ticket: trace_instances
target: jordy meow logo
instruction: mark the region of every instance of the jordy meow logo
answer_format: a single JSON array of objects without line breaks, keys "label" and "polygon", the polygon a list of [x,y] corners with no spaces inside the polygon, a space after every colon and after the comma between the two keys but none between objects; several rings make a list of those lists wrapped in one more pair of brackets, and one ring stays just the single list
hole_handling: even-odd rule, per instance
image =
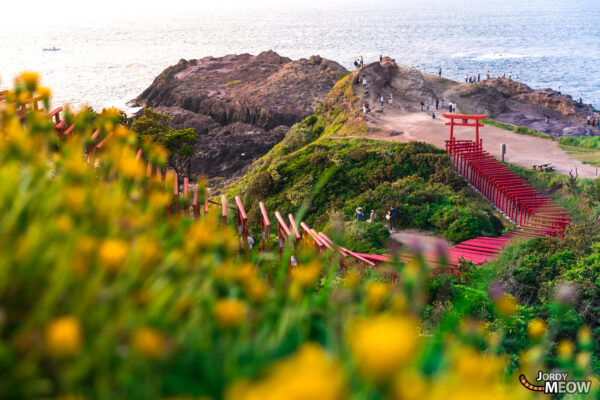
[{"label": "jordy meow logo", "polygon": [[539,371],[535,382],[541,382],[541,384],[535,385],[531,384],[527,379],[524,374],[521,374],[519,378],[520,383],[525,387],[530,390],[539,392],[543,392],[547,394],[568,394],[581,393],[585,394],[589,393],[591,385],[591,381],[571,381],[567,380],[568,374],[563,372],[549,373],[544,373],[543,371]]}]

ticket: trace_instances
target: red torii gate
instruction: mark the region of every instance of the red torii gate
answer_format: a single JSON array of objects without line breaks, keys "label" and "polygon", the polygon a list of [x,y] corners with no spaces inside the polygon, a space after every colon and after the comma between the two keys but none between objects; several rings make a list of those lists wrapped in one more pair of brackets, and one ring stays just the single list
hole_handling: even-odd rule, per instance
[{"label": "red torii gate", "polygon": [[[442,116],[451,120],[444,125],[450,126],[450,135],[449,140],[452,141],[454,140],[454,126],[460,126],[475,127],[475,143],[481,145],[481,142],[479,138],[479,128],[486,126],[479,121],[486,119],[487,115],[470,115],[454,114],[446,113]],[[455,122],[455,120],[459,120],[462,122]],[[473,120],[475,122],[469,122],[469,120]]]}]

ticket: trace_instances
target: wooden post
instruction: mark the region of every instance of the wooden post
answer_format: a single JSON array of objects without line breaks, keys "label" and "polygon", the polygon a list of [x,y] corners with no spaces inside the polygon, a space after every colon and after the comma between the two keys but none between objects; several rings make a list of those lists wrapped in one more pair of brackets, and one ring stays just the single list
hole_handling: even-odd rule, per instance
[{"label": "wooden post", "polygon": [[225,226],[226,226],[228,222],[227,219],[227,199],[226,195],[222,195],[221,197],[222,215],[222,221]]},{"label": "wooden post", "polygon": [[262,217],[261,220],[261,251],[270,251],[270,223],[264,203],[261,201],[259,205],[261,212]]}]

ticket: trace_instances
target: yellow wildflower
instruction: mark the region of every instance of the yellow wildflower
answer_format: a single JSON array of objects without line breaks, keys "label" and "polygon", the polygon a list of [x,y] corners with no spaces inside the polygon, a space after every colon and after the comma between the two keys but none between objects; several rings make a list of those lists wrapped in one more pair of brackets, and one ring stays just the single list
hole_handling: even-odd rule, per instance
[{"label": "yellow wildflower", "polygon": [[263,280],[259,278],[252,278],[246,282],[245,289],[246,294],[249,299],[256,302],[260,302],[264,299],[268,292],[269,288],[268,284]]},{"label": "yellow wildflower", "polygon": [[64,200],[67,206],[73,211],[77,213],[81,212],[84,206],[86,198],[86,194],[84,189],[80,187],[72,186],[74,187],[68,187],[64,192]]},{"label": "yellow wildflower", "polygon": [[544,335],[546,331],[546,326],[545,322],[539,319],[534,319],[529,322],[528,327],[528,333],[531,339],[537,340],[541,339]]},{"label": "yellow wildflower", "polygon": [[353,356],[355,364],[361,373],[370,380],[377,381],[387,380],[400,368],[411,361],[418,347],[417,326],[413,320],[407,317],[394,317],[386,315],[381,315],[375,317],[358,319],[350,325],[349,336],[349,346]]},{"label": "yellow wildflower", "polygon": [[27,71],[29,72],[23,72],[20,77],[22,81],[30,92],[34,92],[37,86],[39,79],[39,74],[35,72]]},{"label": "yellow wildflower", "polygon": [[315,282],[319,277],[321,273],[322,269],[321,264],[317,261],[312,261],[307,265],[294,267],[291,272],[291,276],[293,281],[297,282],[300,286],[305,287],[309,286]]},{"label": "yellow wildflower", "polygon": [[372,310],[376,310],[380,308],[383,304],[387,297],[389,293],[389,286],[382,282],[370,282],[365,286],[367,307]]},{"label": "yellow wildflower", "polygon": [[573,342],[567,339],[563,339],[558,343],[557,348],[557,355],[561,358],[571,358],[575,350],[575,346],[574,346]]},{"label": "yellow wildflower", "polygon": [[235,299],[220,299],[215,305],[213,310],[219,324],[224,328],[232,328],[240,324],[246,316],[247,312],[246,304],[239,300]]},{"label": "yellow wildflower", "polygon": [[59,232],[66,233],[70,231],[73,227],[73,222],[70,216],[66,214],[62,214],[60,215],[59,215],[56,221],[56,227]]},{"label": "yellow wildflower", "polygon": [[58,357],[62,357],[76,354],[79,352],[82,345],[82,328],[78,319],[73,316],[65,316],[52,320],[46,328],[45,339],[46,347],[51,354]]},{"label": "yellow wildflower", "polygon": [[428,384],[425,380],[419,373],[412,371],[408,371],[398,375],[394,380],[391,387],[392,399],[411,400],[421,400],[427,398]]},{"label": "yellow wildflower", "polygon": [[501,316],[510,316],[514,314],[517,308],[517,303],[515,299],[511,296],[507,294],[503,294],[496,302],[496,308],[498,312]]},{"label": "yellow wildflower", "polygon": [[119,239],[106,239],[102,244],[99,250],[99,257],[102,264],[109,272],[118,272],[121,268],[129,252],[129,246],[127,242]]},{"label": "yellow wildflower", "polygon": [[267,400],[304,400],[308,399],[335,400],[347,398],[346,387],[346,380],[343,370],[337,362],[329,359],[320,346],[313,344],[304,344],[294,356],[276,363],[268,376],[259,382],[250,382],[246,380],[241,380],[228,390],[225,398],[229,400],[252,400],[256,399]]},{"label": "yellow wildflower", "polygon": [[132,340],[132,346],[137,353],[148,358],[159,358],[164,354],[165,346],[165,339],[162,333],[152,328],[147,327],[143,327],[134,332]]},{"label": "yellow wildflower", "polygon": [[51,90],[47,87],[39,87],[37,90],[38,95],[44,100],[49,100],[52,94]]},{"label": "yellow wildflower", "polygon": [[132,156],[124,156],[119,164],[119,169],[123,176],[127,178],[140,179],[144,177],[146,172],[146,168],[141,161]]},{"label": "yellow wildflower", "polygon": [[149,197],[149,201],[150,205],[156,209],[163,209],[168,206],[172,202],[173,196],[165,192],[158,191],[156,192],[152,192]]},{"label": "yellow wildflower", "polygon": [[361,281],[361,276],[359,272],[354,269],[349,269],[351,270],[348,270],[344,277],[344,286],[345,286],[352,289],[357,288]]}]

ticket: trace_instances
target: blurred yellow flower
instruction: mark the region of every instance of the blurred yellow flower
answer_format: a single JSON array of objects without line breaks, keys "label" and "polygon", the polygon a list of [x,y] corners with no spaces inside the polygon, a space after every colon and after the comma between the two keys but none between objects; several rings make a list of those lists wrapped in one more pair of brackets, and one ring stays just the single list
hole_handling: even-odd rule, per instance
[{"label": "blurred yellow flower", "polygon": [[228,400],[309,400],[315,399],[324,400],[339,400],[347,398],[346,383],[346,378],[343,370],[337,362],[329,359],[320,346],[308,343],[302,346],[294,356],[276,363],[269,374],[262,381],[252,382],[245,380],[240,381],[231,387],[224,398]]},{"label": "blurred yellow flower", "polygon": [[51,90],[47,87],[39,87],[37,90],[37,92],[40,97],[45,100],[49,100],[52,94]]},{"label": "blurred yellow flower", "polygon": [[563,339],[561,340],[560,340],[557,346],[557,354],[559,358],[567,359],[572,357],[574,353],[575,349],[573,342],[567,339]]},{"label": "blurred yellow flower", "polygon": [[546,325],[544,321],[539,319],[534,319],[529,322],[528,327],[528,333],[531,339],[537,340],[541,339],[544,335],[546,331]]},{"label": "blurred yellow flower", "polygon": [[60,215],[59,215],[56,221],[56,227],[58,231],[64,233],[68,233],[73,227],[73,222],[70,216],[66,214],[62,214]]},{"label": "blurred yellow flower", "polygon": [[109,272],[117,272],[121,269],[129,251],[129,244],[123,240],[117,239],[106,239],[99,248],[99,257],[102,264]]},{"label": "blurred yellow flower", "polygon": [[407,371],[398,375],[392,382],[391,389],[392,399],[405,400],[422,400],[427,398],[428,387],[428,383],[422,375],[414,371]]},{"label": "blurred yellow flower", "polygon": [[28,72],[23,72],[20,77],[20,78],[25,85],[27,89],[31,92],[34,92],[37,86],[39,79],[39,74],[35,72],[27,71]]},{"label": "blurred yellow flower", "polygon": [[320,262],[316,261],[313,261],[306,265],[300,265],[292,268],[291,273],[292,280],[298,284],[303,287],[307,287],[314,283],[318,279],[320,275],[322,270],[322,266]]},{"label": "blurred yellow flower", "polygon": [[357,287],[361,284],[362,279],[360,273],[354,269],[349,269],[346,273],[344,277],[344,281],[343,282],[345,287],[353,289]]},{"label": "blurred yellow flower", "polygon": [[349,325],[349,347],[358,370],[367,378],[374,381],[383,381],[388,379],[399,369],[411,361],[418,348],[418,332],[416,323],[410,317],[393,317],[386,314],[374,317],[357,319]]},{"label": "blurred yellow flower", "polygon": [[149,196],[149,201],[150,205],[156,209],[163,209],[171,203],[173,198],[172,195],[162,191],[157,192],[152,192]]},{"label": "blurred yellow flower", "polygon": [[513,315],[516,311],[517,307],[517,301],[511,296],[507,294],[504,294],[495,302],[497,311],[500,315],[505,317]]},{"label": "blurred yellow flower", "polygon": [[30,96],[28,92],[22,91],[24,92],[20,92],[18,95],[17,101],[22,104],[26,103]]},{"label": "blurred yellow flower", "polygon": [[77,354],[82,346],[83,336],[81,324],[79,320],[73,316],[65,316],[53,320],[47,325],[45,333],[45,339],[46,347],[49,353],[57,357],[62,357]]},{"label": "blurred yellow flower", "polygon": [[255,302],[260,302],[264,299],[267,294],[269,290],[269,285],[263,280],[259,278],[252,278],[247,281],[245,285],[245,290],[247,297],[251,300]]},{"label": "blurred yellow flower", "polygon": [[247,308],[245,303],[236,299],[220,299],[215,305],[213,310],[218,323],[222,328],[232,328],[240,324],[244,319],[247,313]]},{"label": "blurred yellow flower", "polygon": [[72,186],[65,189],[64,194],[64,200],[67,206],[73,211],[77,213],[81,212],[84,206],[86,198],[86,194],[85,190],[81,187],[76,186]]},{"label": "blurred yellow flower", "polygon": [[140,179],[144,177],[146,172],[146,168],[141,161],[132,156],[124,156],[119,164],[119,169],[125,178]]},{"label": "blurred yellow flower", "polygon": [[367,307],[372,310],[377,310],[382,306],[388,295],[390,290],[388,285],[382,282],[377,282],[371,281],[365,286]]},{"label": "blurred yellow flower", "polygon": [[137,353],[148,358],[160,358],[164,353],[166,340],[162,333],[152,328],[147,327],[143,327],[134,332],[132,340],[132,346]]}]

